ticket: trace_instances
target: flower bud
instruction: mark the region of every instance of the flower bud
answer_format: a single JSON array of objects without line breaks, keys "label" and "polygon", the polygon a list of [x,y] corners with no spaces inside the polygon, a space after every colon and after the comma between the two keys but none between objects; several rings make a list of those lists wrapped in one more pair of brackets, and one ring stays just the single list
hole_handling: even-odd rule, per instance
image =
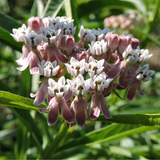
[{"label": "flower bud", "polygon": [[108,48],[112,54],[117,48],[119,43],[119,39],[118,35],[113,32],[108,32],[105,36],[105,40],[107,43],[108,44]]},{"label": "flower bud", "polygon": [[131,38],[131,41],[128,43],[131,44],[133,49],[136,49],[140,44],[139,40],[135,38]]},{"label": "flower bud", "polygon": [[73,53],[75,45],[75,40],[73,36],[71,35],[63,35],[60,40],[59,43],[59,47],[62,53],[66,55],[67,56],[69,56]]},{"label": "flower bud", "polygon": [[30,33],[33,29],[37,34],[40,34],[41,30],[40,32],[40,27],[44,27],[44,25],[42,19],[38,17],[32,17],[28,19],[28,28]]},{"label": "flower bud", "polygon": [[127,47],[130,41],[131,41],[131,37],[130,36],[120,35],[119,37],[119,41],[118,50],[119,54],[122,54]]}]

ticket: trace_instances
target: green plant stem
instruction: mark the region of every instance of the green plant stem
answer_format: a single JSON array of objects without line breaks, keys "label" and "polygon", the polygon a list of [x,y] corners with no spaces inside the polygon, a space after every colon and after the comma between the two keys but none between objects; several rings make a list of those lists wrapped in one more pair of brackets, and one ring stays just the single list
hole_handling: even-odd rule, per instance
[{"label": "green plant stem", "polygon": [[65,122],[61,125],[61,127],[59,131],[54,140],[49,143],[46,147],[44,151],[42,157],[44,158],[42,159],[51,158],[52,154],[55,152],[64,136],[67,132],[68,128]]}]

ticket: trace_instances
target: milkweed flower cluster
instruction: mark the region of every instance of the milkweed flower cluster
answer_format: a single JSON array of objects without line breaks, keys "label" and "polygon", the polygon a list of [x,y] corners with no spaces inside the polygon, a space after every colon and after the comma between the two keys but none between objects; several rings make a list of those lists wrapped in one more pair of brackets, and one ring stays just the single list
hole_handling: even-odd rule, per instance
[{"label": "milkweed flower cluster", "polygon": [[[42,113],[48,110],[48,125],[52,125],[56,123],[60,114],[68,124],[75,124],[75,123],[81,127],[85,126],[86,119],[91,120],[96,120],[99,116],[101,111],[106,118],[112,118],[109,112],[108,107],[109,107],[105,99],[114,90],[122,90],[127,89],[127,99],[132,101],[138,89],[140,95],[144,95],[141,89],[141,83],[149,80],[155,71],[149,70],[149,64],[141,65],[141,63],[145,62],[152,56],[147,49],[139,49],[139,40],[130,36],[124,35],[119,35],[107,28],[101,29],[85,29],[82,25],[78,35],[80,40],[76,42],[74,37],[76,30],[72,19],[65,17],[57,17],[53,19],[47,17],[42,19],[37,17],[31,17],[28,21],[28,27],[24,24],[19,29],[13,29],[12,37],[18,42],[23,42],[22,57],[15,62],[22,67],[16,68],[20,71],[23,71],[29,66],[31,74],[40,74],[42,78],[39,90],[35,94],[31,93],[31,97],[34,97],[34,105],[39,105],[46,99],[48,103],[47,108],[40,108],[38,112]],[[85,48],[85,43],[89,43],[88,48]]]}]

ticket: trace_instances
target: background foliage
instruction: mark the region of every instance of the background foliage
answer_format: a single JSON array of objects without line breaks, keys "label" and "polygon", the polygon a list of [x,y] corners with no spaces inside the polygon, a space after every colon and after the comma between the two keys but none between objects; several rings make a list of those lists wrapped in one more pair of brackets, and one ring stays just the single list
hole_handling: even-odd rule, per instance
[{"label": "background foliage", "polygon": [[[159,159],[160,157],[160,103],[159,99],[160,97],[160,43],[160,13],[159,0],[116,0],[112,1],[106,0],[47,0],[27,0],[23,1],[15,0],[4,0],[0,2],[0,93],[0,159],[29,159],[64,158],[69,159],[73,158],[80,159],[143,159]],[[73,18],[78,32],[81,25],[84,25],[84,28],[104,28],[103,20],[107,17],[114,15],[126,14],[129,9],[134,10],[143,17],[144,26],[135,26],[132,34],[140,39],[141,44],[141,48],[149,48],[150,53],[154,54],[150,61],[150,68],[156,71],[152,81],[147,82],[143,84],[142,89],[146,95],[141,98],[138,94],[132,102],[128,102],[125,97],[125,92],[120,92],[122,99],[121,101],[113,92],[106,100],[110,106],[110,111],[114,118],[108,120],[101,116],[94,122],[87,122],[86,126],[82,129],[77,126],[72,127],[68,129],[66,124],[62,123],[61,117],[54,126],[48,128],[47,121],[47,114],[40,114],[37,110],[38,108],[32,104],[33,100],[29,96],[31,91],[36,93],[38,86],[38,76],[31,76],[28,69],[21,73],[16,70],[17,63],[14,61],[21,56],[21,50],[22,44],[14,41],[10,34],[13,28],[18,28],[23,23],[27,24],[28,18],[32,16],[38,16],[42,18],[48,16],[54,17],[57,16],[69,16]],[[47,106],[44,102],[40,107]]]}]

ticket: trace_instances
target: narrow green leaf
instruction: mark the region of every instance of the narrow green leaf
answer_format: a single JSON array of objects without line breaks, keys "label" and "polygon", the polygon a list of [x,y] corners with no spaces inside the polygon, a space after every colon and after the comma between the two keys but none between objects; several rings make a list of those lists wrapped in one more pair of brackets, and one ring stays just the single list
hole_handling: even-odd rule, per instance
[{"label": "narrow green leaf", "polygon": [[39,151],[40,152],[42,148],[42,137],[41,132],[37,125],[31,116],[29,112],[29,111],[17,108],[10,108],[12,112],[16,115],[27,128],[27,130],[31,133],[31,137],[33,141],[30,142],[33,144],[33,145],[38,147]]},{"label": "narrow green leaf", "polygon": [[19,159],[23,159],[23,160],[27,159],[27,155],[26,152],[28,148],[29,137],[28,137],[27,133],[27,129],[19,119],[18,122],[18,126],[17,133],[18,131],[17,136],[15,147],[16,158]]},{"label": "narrow green leaf", "polygon": [[29,67],[27,69],[22,72],[21,73],[20,78],[20,82],[19,87],[20,95],[24,96],[25,97],[29,97],[31,92],[31,83],[32,75],[30,74]]},{"label": "narrow green leaf", "polygon": [[[147,9],[145,3],[144,4],[143,0],[123,0],[125,2],[132,3],[135,7],[135,8],[141,12],[144,16],[147,16]],[[122,0],[121,0],[121,1],[122,1]]]},{"label": "narrow green leaf", "polygon": [[136,114],[147,114],[145,113],[149,114],[160,113],[160,108],[156,107],[158,108],[152,107],[154,108],[141,108],[137,109],[131,108],[124,110],[120,111],[119,114],[131,114],[129,113]]},{"label": "narrow green leaf", "polygon": [[110,125],[109,125],[105,127],[101,128],[97,130],[95,130],[86,134],[85,136],[75,139],[73,139],[68,142],[64,144],[59,148],[58,148],[56,152],[69,148],[72,148],[74,144],[74,147],[81,145],[83,145],[87,143],[91,143],[95,141],[101,140],[106,138],[120,133],[137,127],[137,126],[128,125],[118,124],[112,124]]},{"label": "narrow green leaf", "polygon": [[44,5],[42,0],[34,0],[31,10],[31,11],[30,15],[33,16],[37,16],[42,18],[42,16],[44,9]]},{"label": "narrow green leaf", "polygon": [[[13,107],[17,107],[15,108],[10,108],[15,115],[20,119],[27,128],[27,129],[31,134],[32,139],[33,137],[33,143],[34,143],[38,146],[39,150],[42,148],[42,137],[41,132],[40,130],[31,116],[28,110],[22,110],[24,109],[35,110],[37,111],[39,106],[40,107],[44,107],[42,108],[46,107],[42,105],[38,106],[38,107],[33,105],[33,100],[11,93],[3,91],[0,91],[0,104],[6,106]],[[21,109],[19,109],[20,107]]]},{"label": "narrow green leaf", "polygon": [[5,130],[1,130],[0,133],[0,141],[5,140],[7,138],[12,137],[16,135],[16,131],[15,130],[7,129]]},{"label": "narrow green leaf", "polygon": [[32,100],[28,98],[23,97],[18,95],[15,95],[15,94],[3,91],[0,91],[0,104],[6,106],[19,108],[23,109],[32,110],[36,110],[37,112],[38,108],[44,108],[45,106],[41,104],[42,105],[37,106],[33,105],[33,100]]},{"label": "narrow green leaf", "polygon": [[112,146],[109,148],[109,152],[112,154],[115,154],[123,156],[129,158],[136,159],[140,159],[147,160],[145,157],[139,156],[133,153],[125,148],[120,147],[116,146]]},{"label": "narrow green leaf", "polygon": [[22,43],[19,42],[19,43],[14,40],[8,31],[0,27],[0,39],[1,43],[5,44],[9,46],[13,49],[17,50],[21,52],[22,48]]},{"label": "narrow green leaf", "polygon": [[159,11],[160,1],[158,0],[156,0],[155,3],[154,7],[152,11],[152,13],[153,15],[151,20],[150,21],[154,23],[155,20],[159,13]]},{"label": "narrow green leaf", "polygon": [[[127,149],[130,151],[136,154],[139,152],[149,152],[150,151],[150,147],[147,145],[136,145],[135,147],[129,148]],[[152,148],[154,151],[156,150],[159,151],[160,149],[160,145],[158,144],[154,144],[153,143]]]},{"label": "narrow green leaf", "polygon": [[61,126],[61,127],[58,133],[53,141],[49,142],[49,143],[46,147],[43,154],[43,159],[50,158],[51,158],[51,156],[55,151],[59,145],[59,144],[62,140],[64,136],[67,131],[68,127],[67,127],[66,123],[63,123]]},{"label": "narrow green leaf", "polygon": [[9,32],[13,32],[12,31],[13,28],[17,28],[21,26],[21,24],[17,21],[11,17],[1,12],[0,13],[0,28],[2,28]]},{"label": "narrow green leaf", "polygon": [[42,14],[44,10],[44,6],[42,0],[36,0],[37,4],[37,13],[38,17],[41,17],[42,19]]},{"label": "narrow green leaf", "polygon": [[62,156],[63,155],[65,155],[67,158],[67,155],[72,155],[70,154],[74,155],[72,154],[76,152],[75,151],[82,149],[89,148],[87,147],[92,147],[96,145],[101,144],[112,141],[112,140],[119,139],[123,137],[135,134],[141,133],[147,131],[153,130],[160,129],[160,127],[139,127],[134,129],[133,129],[119,133],[120,134],[116,134],[112,136],[110,136],[106,138],[99,140],[98,141],[95,137],[95,141],[91,142],[92,143],[87,143],[87,142],[83,145],[74,146],[74,142],[72,143],[72,147],[70,148],[69,146],[68,148],[64,150],[60,150],[59,152],[56,152],[52,158],[58,158]]},{"label": "narrow green leaf", "polygon": [[64,0],[48,0],[48,1],[45,7],[44,11],[42,15],[42,18],[49,16],[52,18],[55,18],[58,13],[62,7],[64,2]]},{"label": "narrow green leaf", "polygon": [[118,123],[129,124],[136,125],[151,126],[160,126],[160,114],[143,114],[145,115],[141,114],[123,114],[119,115],[115,115],[111,116],[114,117],[110,119],[106,119],[104,116],[100,116],[97,120],[97,121],[106,122]]},{"label": "narrow green leaf", "polygon": [[82,3],[82,4],[78,6],[77,10],[79,18],[80,18],[85,15],[92,13],[95,11],[100,10],[100,9],[105,7],[106,8],[112,8],[116,9],[117,7],[117,9],[130,8],[135,9],[136,7],[132,2],[131,0],[131,2],[128,0],[129,1],[117,0],[113,0],[115,1],[109,0],[91,0],[85,3]]}]

